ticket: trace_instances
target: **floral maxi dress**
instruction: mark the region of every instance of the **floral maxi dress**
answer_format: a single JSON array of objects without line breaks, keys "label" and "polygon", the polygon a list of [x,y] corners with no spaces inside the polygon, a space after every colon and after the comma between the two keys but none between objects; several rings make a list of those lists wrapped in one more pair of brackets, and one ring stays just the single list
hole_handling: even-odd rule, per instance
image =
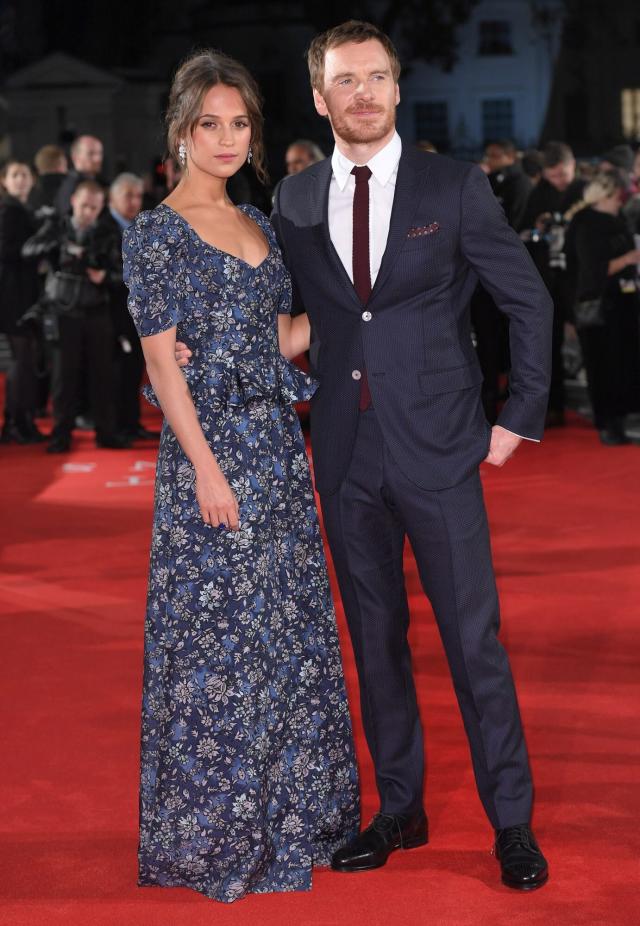
[{"label": "floral maxi dress", "polygon": [[124,235],[123,251],[130,312],[143,338],[177,326],[177,335],[194,353],[184,372],[203,431],[240,505],[239,532],[204,524],[196,502],[194,470],[165,420],[159,448],[145,635],[141,761],[139,884],[189,887],[226,903],[247,894],[310,889],[312,865],[328,865],[332,852],[357,832],[359,820],[358,787],[351,728],[335,621],[304,442],[293,403],[311,396],[315,383],[278,353],[277,313],[290,311],[291,286],[269,221],[253,206],[240,207],[261,228],[269,243],[269,254],[257,268],[204,242],[179,214],[164,204],[141,214]]}]

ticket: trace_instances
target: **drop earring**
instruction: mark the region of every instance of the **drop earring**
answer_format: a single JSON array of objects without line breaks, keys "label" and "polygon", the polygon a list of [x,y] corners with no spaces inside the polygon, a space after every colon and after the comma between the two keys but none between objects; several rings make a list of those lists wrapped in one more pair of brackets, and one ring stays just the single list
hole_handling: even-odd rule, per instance
[{"label": "drop earring", "polygon": [[249,146],[247,158],[247,163],[251,164],[253,157],[253,153],[252,148],[253,147]]},{"label": "drop earring", "polygon": [[178,152],[178,157],[183,167],[186,163],[186,158],[187,148],[183,140],[179,145]]}]

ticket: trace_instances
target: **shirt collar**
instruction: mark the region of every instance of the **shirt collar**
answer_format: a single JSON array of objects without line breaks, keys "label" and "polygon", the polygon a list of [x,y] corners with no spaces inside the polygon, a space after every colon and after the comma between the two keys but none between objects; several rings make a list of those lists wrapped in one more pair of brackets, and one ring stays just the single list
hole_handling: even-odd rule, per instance
[{"label": "shirt collar", "polygon": [[110,206],[109,209],[110,213],[113,218],[122,229],[125,230],[133,224],[134,220],[130,220],[126,219],[116,210]]},{"label": "shirt collar", "polygon": [[[376,153],[367,163],[376,181],[382,186],[386,185],[397,169],[402,150],[402,143],[398,133],[394,131],[394,134],[386,146]],[[340,152],[336,145],[333,152],[331,163],[334,177],[341,191],[345,189],[352,169],[356,165]]]}]

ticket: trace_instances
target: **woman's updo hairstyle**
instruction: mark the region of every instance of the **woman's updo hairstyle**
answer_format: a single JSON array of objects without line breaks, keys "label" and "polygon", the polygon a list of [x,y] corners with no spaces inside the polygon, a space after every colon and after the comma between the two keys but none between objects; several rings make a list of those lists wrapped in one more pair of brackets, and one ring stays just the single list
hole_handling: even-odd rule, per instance
[{"label": "woman's updo hairstyle", "polygon": [[220,84],[238,89],[246,107],[251,127],[252,163],[259,180],[265,185],[269,180],[266,172],[263,133],[262,97],[256,81],[241,63],[217,50],[206,49],[193,53],[181,63],[175,75],[171,88],[166,116],[168,153],[179,163],[178,152],[180,141],[194,131],[197,125],[204,96],[214,86]]}]

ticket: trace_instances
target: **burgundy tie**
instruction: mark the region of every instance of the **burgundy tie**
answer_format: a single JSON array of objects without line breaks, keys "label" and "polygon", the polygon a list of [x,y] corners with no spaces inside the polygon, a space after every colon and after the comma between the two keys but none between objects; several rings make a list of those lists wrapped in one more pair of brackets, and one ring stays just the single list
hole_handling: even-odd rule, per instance
[{"label": "burgundy tie", "polygon": [[[353,277],[354,287],[362,304],[366,305],[371,293],[370,261],[369,244],[369,189],[368,182],[372,171],[366,166],[358,167],[354,166],[351,172],[355,177],[355,190],[353,202]],[[371,397],[366,370],[363,365],[361,380],[361,386],[359,407],[362,412],[371,405]]]}]

